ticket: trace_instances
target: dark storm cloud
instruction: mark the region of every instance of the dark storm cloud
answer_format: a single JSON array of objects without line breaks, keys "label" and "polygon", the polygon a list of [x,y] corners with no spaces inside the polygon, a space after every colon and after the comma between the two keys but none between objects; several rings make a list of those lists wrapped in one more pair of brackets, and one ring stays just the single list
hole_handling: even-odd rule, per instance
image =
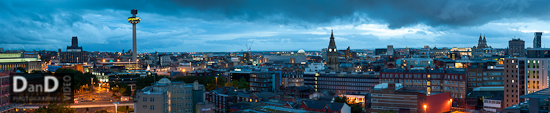
[{"label": "dark storm cloud", "polygon": [[[370,0],[171,0],[167,1],[153,0],[96,0],[92,1],[76,1],[52,2],[36,1],[29,5],[29,1],[3,1],[2,6],[7,6],[2,9],[8,9],[9,14],[20,14],[19,8],[24,8],[35,9],[26,11],[25,15],[32,13],[30,16],[35,19],[47,21],[52,19],[47,16],[37,16],[37,14],[51,13],[58,11],[69,11],[76,13],[86,10],[97,10],[108,9],[127,10],[137,8],[141,11],[159,14],[176,16],[181,17],[192,17],[213,20],[233,19],[253,22],[258,21],[266,21],[280,24],[313,25],[329,23],[338,20],[344,20],[351,23],[360,22],[362,18],[366,18],[387,23],[390,28],[399,28],[410,25],[415,25],[420,23],[432,26],[475,26],[484,24],[490,21],[505,18],[528,18],[532,17],[542,19],[548,19],[550,1],[540,0],[505,0],[501,1],[483,0]],[[68,20],[79,21],[79,17],[66,19]]]},{"label": "dark storm cloud", "polygon": [[[290,24],[299,24],[303,25],[303,23],[316,24],[328,23],[339,19],[343,19],[351,23],[358,22],[357,14],[366,14],[366,17],[361,17],[389,23],[389,28],[399,28],[410,25],[423,24],[436,27],[441,26],[457,27],[482,25],[488,22],[505,18],[527,18],[548,19],[550,1],[540,0],[508,0],[502,1],[480,0],[376,0],[279,0],[261,0],[263,1],[251,0],[175,0],[173,1],[184,9],[195,10],[202,12],[206,12],[220,14],[229,19],[239,19],[251,21],[264,20],[289,24],[285,22],[298,22]],[[282,21],[274,18],[281,17],[287,20],[299,20],[297,21]]]},{"label": "dark storm cloud", "polygon": [[[10,49],[17,48],[47,48],[51,49],[64,48],[70,40],[70,36],[78,35],[83,46],[103,51],[125,49],[129,49],[131,38],[129,28],[124,18],[130,16],[129,9],[137,9],[144,20],[139,24],[138,39],[139,49],[146,50],[169,48],[180,48],[180,45],[192,45],[184,50],[212,50],[237,46],[243,46],[252,40],[266,44],[291,44],[285,48],[298,47],[306,47],[307,43],[320,44],[319,47],[325,47],[327,43],[325,39],[328,35],[301,33],[292,33],[303,31],[320,31],[327,32],[331,27],[351,25],[370,24],[382,24],[388,28],[394,30],[412,28],[416,25],[425,25],[431,28],[418,31],[409,30],[414,36],[404,36],[356,35],[350,33],[338,37],[344,40],[339,42],[348,42],[353,46],[382,46],[386,44],[402,45],[416,40],[420,43],[430,43],[434,42],[444,44],[463,43],[475,43],[475,41],[459,40],[452,39],[473,39],[478,33],[489,34],[488,38],[503,39],[519,34],[525,37],[532,35],[521,31],[510,32],[510,29],[524,29],[530,26],[513,26],[509,28],[490,28],[500,26],[484,26],[488,23],[504,19],[519,19],[526,18],[546,22],[550,17],[550,1],[536,0],[512,0],[500,1],[478,0],[342,0],[166,0],[105,0],[83,1],[43,1],[39,0],[21,1],[13,1],[5,0],[0,2],[0,30],[0,46]],[[434,35],[440,35],[429,41],[418,37]],[[275,32],[271,35],[252,34],[255,32]],[[388,41],[383,38],[398,39],[403,39],[408,41]],[[99,22],[89,16],[100,18],[110,17]],[[362,32],[377,32],[368,30],[362,31],[357,30],[358,35]],[[352,32],[356,28],[344,29]],[[506,41],[493,41],[501,43],[506,44]]]}]

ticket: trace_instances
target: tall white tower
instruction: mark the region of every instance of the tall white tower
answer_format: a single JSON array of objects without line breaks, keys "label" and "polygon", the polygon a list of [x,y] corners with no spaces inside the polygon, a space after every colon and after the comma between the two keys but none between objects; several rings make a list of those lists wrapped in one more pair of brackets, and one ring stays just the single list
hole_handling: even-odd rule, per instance
[{"label": "tall white tower", "polygon": [[132,60],[130,61],[135,62],[137,61],[137,54],[136,37],[136,24],[139,23],[140,23],[140,17],[136,17],[137,11],[137,9],[133,9],[132,11],[131,9],[131,13],[133,16],[128,18],[128,22],[132,24],[133,24],[133,43]]}]

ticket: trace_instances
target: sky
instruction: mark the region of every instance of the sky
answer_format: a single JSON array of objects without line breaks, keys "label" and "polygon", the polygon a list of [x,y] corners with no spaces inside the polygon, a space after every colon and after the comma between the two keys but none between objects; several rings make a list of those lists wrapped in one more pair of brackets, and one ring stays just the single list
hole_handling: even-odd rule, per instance
[{"label": "sky", "polygon": [[78,36],[80,46],[86,51],[119,51],[132,49],[132,25],[127,22],[131,9],[137,9],[142,22],[137,25],[137,52],[234,52],[244,50],[251,45],[251,51],[295,51],[302,49],[309,51],[319,51],[323,48],[328,47],[331,30],[333,30],[336,44],[339,49],[365,49],[384,48],[388,45],[392,45],[396,48],[419,48],[427,45],[431,47],[470,47],[477,46],[477,41],[480,35],[487,37],[487,44],[495,48],[506,48],[509,40],[515,37],[525,41],[525,47],[532,47],[534,32],[544,32],[542,38],[542,47],[548,47],[547,43],[550,39],[550,1],[546,0],[359,0],[92,0],[1,0],[0,5],[0,47],[9,50],[17,49],[32,50],[65,50],[71,43],[71,36]]}]

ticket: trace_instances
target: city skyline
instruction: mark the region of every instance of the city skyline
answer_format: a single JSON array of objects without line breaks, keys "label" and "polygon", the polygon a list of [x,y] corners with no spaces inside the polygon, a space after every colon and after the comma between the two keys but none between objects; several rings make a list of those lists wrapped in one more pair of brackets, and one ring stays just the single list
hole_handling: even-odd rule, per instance
[{"label": "city skyline", "polygon": [[300,1],[296,2],[274,1],[253,2],[239,1],[107,1],[80,2],[78,1],[50,2],[37,1],[31,5],[24,1],[1,1],[0,6],[0,16],[6,20],[0,22],[0,33],[6,35],[0,36],[3,41],[0,46],[7,50],[19,49],[32,50],[53,50],[62,49],[71,43],[71,36],[78,36],[84,51],[108,51],[113,52],[131,49],[132,39],[131,24],[126,22],[126,18],[130,16],[128,9],[138,9],[143,20],[137,28],[138,53],[159,51],[165,52],[235,52],[246,49],[246,45],[254,41],[251,51],[286,51],[303,49],[308,51],[325,49],[330,37],[330,30],[334,29],[335,44],[341,49],[349,46],[353,49],[367,49],[382,48],[392,44],[396,48],[402,48],[406,47],[419,48],[425,45],[432,47],[471,47],[476,45],[480,34],[487,37],[487,45],[496,48],[506,48],[509,40],[515,37],[525,40],[526,49],[532,45],[534,32],[543,32],[542,39],[542,48],[546,47],[545,40],[550,40],[549,36],[545,34],[550,32],[545,26],[550,25],[548,12],[539,12],[543,10],[550,10],[544,5],[546,1],[400,1]]}]

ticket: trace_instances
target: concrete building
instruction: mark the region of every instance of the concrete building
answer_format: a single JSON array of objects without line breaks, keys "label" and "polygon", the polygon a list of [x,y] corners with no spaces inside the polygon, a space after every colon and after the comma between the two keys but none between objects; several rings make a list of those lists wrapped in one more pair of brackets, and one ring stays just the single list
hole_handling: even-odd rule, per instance
[{"label": "concrete building", "polygon": [[[472,56],[472,48],[469,47],[465,48],[460,48],[454,47],[450,49],[451,54],[452,53],[456,53],[460,55],[458,56],[468,56],[468,58]],[[452,55],[451,57],[447,57],[449,58],[453,58]],[[460,59],[460,57],[459,57],[456,59]]]},{"label": "concrete building", "polygon": [[512,57],[524,57],[525,55],[525,41],[524,41],[519,38],[515,39],[513,39],[509,41],[508,51],[508,55]]},{"label": "concrete building", "polygon": [[500,112],[501,112],[504,107],[504,102],[501,102],[504,100],[503,97],[495,97],[491,98],[483,99],[483,110],[495,113]]},{"label": "concrete building", "polygon": [[507,107],[500,112],[502,113],[546,113],[550,112],[549,108],[550,108],[549,104],[550,92],[550,88],[546,88],[530,94],[527,94],[519,97],[522,101],[517,104]]},{"label": "concrete building", "polygon": [[14,73],[14,71],[4,71],[0,70],[0,90],[0,95],[2,95],[0,98],[0,112],[5,113],[12,113],[16,112],[16,107],[21,106],[21,104],[14,103],[10,103],[10,88],[11,86],[9,80],[10,77],[8,76],[12,73]]},{"label": "concrete building", "polygon": [[392,111],[402,113],[439,113],[451,111],[452,99],[449,92],[445,93],[433,92],[429,94],[421,88],[410,88],[404,87],[399,83],[382,83],[375,86],[373,92],[372,90],[370,98],[371,104],[371,109],[367,112],[379,112]]},{"label": "concrete building", "polygon": [[16,68],[20,67],[25,69],[26,71],[30,72],[34,71],[38,71],[42,70],[42,61],[38,58],[23,58],[21,53],[0,53],[0,70],[4,71],[9,70],[16,70]]},{"label": "concrete building", "polygon": [[466,106],[465,100],[467,92],[467,77],[464,70],[460,69],[433,69],[429,68],[414,70],[406,68],[404,69],[385,69],[379,73],[380,83],[402,83],[403,87],[421,88],[425,90],[428,95],[431,92],[450,92],[453,99],[453,107],[461,108],[465,108]]},{"label": "concrete building", "polygon": [[307,62],[306,56],[305,55],[301,55],[285,56],[271,55],[267,55],[263,57],[265,58],[263,59],[267,59],[268,63],[275,63],[279,64],[290,63],[296,63],[301,64],[299,63],[305,62],[303,63]]},{"label": "concrete building", "polygon": [[467,84],[468,90],[472,90],[473,88],[480,87],[490,87],[503,86],[504,84],[504,69],[494,69],[486,67],[470,67],[466,69],[468,80]]},{"label": "concrete building", "polygon": [[332,91],[338,94],[351,94],[362,95],[366,94],[371,91],[374,85],[378,84],[378,73],[370,72],[328,72],[322,71],[317,73],[308,73],[304,74],[304,83],[307,87],[309,85],[314,87],[316,91]]},{"label": "concrete building", "polygon": [[287,65],[283,65],[283,67],[278,69],[277,71],[281,71],[281,86],[284,87],[298,86],[302,86],[304,85],[304,81],[303,76],[305,69],[306,66],[303,64],[285,64]]},{"label": "concrete building", "polygon": [[386,55],[393,55],[394,54],[394,50],[393,45],[389,45],[388,44],[387,49]]},{"label": "concrete building", "polygon": [[137,62],[137,50],[136,33],[136,24],[139,23],[140,23],[140,17],[136,17],[137,11],[137,9],[133,9],[132,11],[131,9],[131,13],[133,16],[128,18],[128,22],[132,24],[133,25],[132,29],[133,27],[133,39],[132,58],[131,62]]},{"label": "concrete building", "polygon": [[541,48],[541,40],[542,32],[535,32],[534,35],[533,44],[533,48]]},{"label": "concrete building", "polygon": [[550,58],[550,48],[528,48],[530,49],[526,49],[526,54],[527,52],[526,57],[529,58]]},{"label": "concrete building", "polygon": [[171,113],[175,112],[180,113],[187,112],[197,112],[198,104],[205,102],[204,93],[204,86],[196,81],[193,83],[177,82],[173,82],[166,78],[162,78],[151,86],[148,86],[136,92],[136,96],[134,106],[136,113]]},{"label": "concrete building", "polygon": [[548,65],[550,58],[531,58],[514,58],[506,59],[504,63],[505,63],[505,76],[506,74],[505,80],[506,84],[505,89],[506,90],[505,95],[506,95],[504,99],[507,107],[517,104],[522,101],[519,97],[530,93],[536,92],[543,89],[548,88],[548,75],[549,69]]},{"label": "concrete building", "polygon": [[525,66],[525,60],[521,60],[517,58],[508,58],[510,59],[505,59],[504,63],[505,67],[504,69],[505,79],[505,91],[504,102],[505,107],[507,107],[520,103],[519,96],[524,95],[528,92],[526,92],[525,71],[526,73]]},{"label": "concrete building", "polygon": [[269,71],[266,69],[257,70],[247,69],[236,69],[233,71],[229,72],[231,82],[232,81],[237,81],[243,78],[249,82],[250,84],[250,91],[255,92],[259,92],[263,91],[274,92],[280,90],[281,82],[281,72]]}]

